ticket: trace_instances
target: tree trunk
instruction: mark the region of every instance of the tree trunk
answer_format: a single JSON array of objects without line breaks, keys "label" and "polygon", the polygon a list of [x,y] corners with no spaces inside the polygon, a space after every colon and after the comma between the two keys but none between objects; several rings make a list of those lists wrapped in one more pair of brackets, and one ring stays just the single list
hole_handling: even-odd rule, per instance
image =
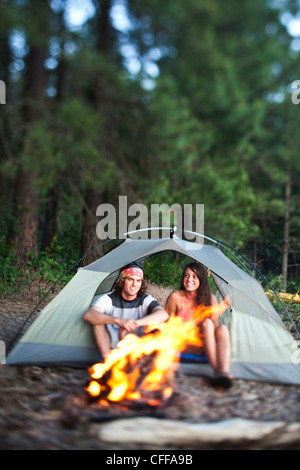
[{"label": "tree trunk", "polygon": [[[38,214],[39,198],[37,189],[34,182],[34,169],[25,169],[20,162],[15,188],[13,216],[15,219],[15,229],[9,241],[13,241],[14,246],[13,249],[14,254],[18,256],[21,261],[25,260],[29,252],[37,254],[38,250]],[[45,76],[44,68],[45,50],[38,47],[32,47],[30,53],[28,65],[27,89],[28,87],[27,100],[24,112],[24,116],[25,122],[30,122],[37,118],[38,114],[38,107],[42,108],[42,99],[44,94]]]},{"label": "tree trunk", "polygon": [[[60,185],[56,184],[48,190],[46,205],[45,214],[45,218],[43,222],[42,238],[41,245],[41,250],[43,251],[50,248],[57,234],[58,228],[58,215],[60,196]],[[53,249],[56,247],[52,247]]]},{"label": "tree trunk", "polygon": [[[45,108],[44,103],[46,79],[46,74],[44,64],[47,55],[51,10],[49,2],[41,2],[37,9],[34,1],[28,1],[24,7],[27,14],[34,25],[34,28],[30,29],[27,38],[29,49],[29,54],[26,61],[26,74],[24,78],[24,87],[22,91],[25,105],[23,118],[25,124],[25,128],[42,116]],[[37,254],[38,248],[38,218],[39,194],[35,179],[38,175],[38,169],[30,164],[30,155],[27,155],[27,161],[25,165],[21,158],[19,163],[18,176],[16,181],[14,198],[15,204],[13,211],[15,219],[15,231],[13,235],[14,247],[14,252],[21,260],[26,262],[27,254],[29,252]],[[21,154],[26,152],[26,147]]]},{"label": "tree trunk", "polygon": [[24,261],[27,257],[28,253],[32,253],[37,255],[37,239],[38,213],[37,209],[38,205],[38,193],[32,182],[32,178],[29,172],[24,172],[20,167],[17,175],[15,192],[13,204],[14,208],[14,228],[9,231],[8,240],[9,245],[13,244],[13,253],[17,256],[20,261]]},{"label": "tree trunk", "polygon": [[[96,227],[99,220],[96,218],[96,209],[105,199],[104,195],[99,193],[92,185],[84,191],[84,202],[82,212],[82,229],[80,253],[80,257],[84,256],[101,243],[96,234]],[[98,0],[97,22],[98,34],[97,48],[99,53],[105,55],[110,51],[112,43],[110,33],[111,31],[110,18],[109,14],[111,6],[111,0]],[[105,107],[106,97],[101,84],[101,77],[97,77],[92,90],[91,93],[95,102],[95,106],[99,111],[100,113],[105,115]],[[83,260],[83,265],[86,265],[97,259],[103,254],[103,250],[96,250]],[[105,145],[105,137],[102,141],[102,145]]]},{"label": "tree trunk", "polygon": [[[100,244],[101,244],[101,240],[99,240],[96,233],[96,229],[98,221],[99,221],[96,216],[96,210],[101,201],[99,199],[99,195],[94,188],[88,188],[85,192],[84,201],[82,211],[82,228],[81,237],[80,258],[86,255]],[[98,249],[84,258],[83,263],[83,267],[99,258],[103,253],[103,249]]]},{"label": "tree trunk", "polygon": [[[64,180],[64,174],[57,173],[57,181],[48,189],[45,214],[42,226],[42,231],[41,250],[43,251],[50,248],[58,232],[58,217],[61,193],[62,188],[59,182]],[[56,72],[57,82],[56,90],[57,89],[56,101],[58,104],[62,103],[65,97],[66,90],[65,83],[65,76],[67,72],[67,67],[63,50],[65,49],[62,46],[62,51]],[[61,36],[64,37],[64,22],[61,11],[58,15],[58,26]]]},{"label": "tree trunk", "polygon": [[286,173],[285,196],[285,211],[284,218],[283,237],[282,260],[282,275],[283,291],[286,292],[287,288],[288,261],[289,250],[290,222],[290,209],[291,191],[292,183],[291,170],[289,164],[286,169]]},{"label": "tree trunk", "polygon": [[99,33],[98,42],[97,46],[99,51],[104,53],[104,54],[110,50],[112,45],[110,31],[111,33],[111,28],[109,16],[112,2],[112,0],[99,0],[100,14],[98,12],[98,21]]}]

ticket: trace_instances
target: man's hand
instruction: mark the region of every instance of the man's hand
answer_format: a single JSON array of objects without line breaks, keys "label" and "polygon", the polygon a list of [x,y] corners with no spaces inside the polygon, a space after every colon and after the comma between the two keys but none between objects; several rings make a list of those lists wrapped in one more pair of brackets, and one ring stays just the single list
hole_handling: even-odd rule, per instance
[{"label": "man's hand", "polygon": [[132,319],[129,319],[115,318],[115,324],[116,324],[122,329],[126,330],[127,332],[131,332],[138,328],[138,324],[136,320]]}]

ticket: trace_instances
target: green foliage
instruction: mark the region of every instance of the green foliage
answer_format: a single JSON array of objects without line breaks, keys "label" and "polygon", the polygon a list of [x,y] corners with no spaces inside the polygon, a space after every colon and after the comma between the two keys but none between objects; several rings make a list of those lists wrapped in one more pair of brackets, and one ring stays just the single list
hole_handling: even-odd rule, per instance
[{"label": "green foliage", "polygon": [[[283,225],[286,208],[284,196],[287,164],[291,167],[292,183],[290,214],[290,265],[294,280],[298,278],[300,213],[299,208],[299,157],[298,107],[292,104],[286,87],[300,76],[299,51],[282,20],[293,4],[293,14],[297,14],[296,2],[268,2],[260,0],[185,0],[143,0],[128,0],[127,7],[132,20],[132,29],[120,35],[102,15],[101,1],[95,1],[95,16],[81,28],[71,31],[65,21],[66,2],[46,2],[37,12],[34,1],[2,1],[0,13],[2,47],[0,52],[1,78],[10,83],[8,104],[1,109],[2,124],[0,179],[0,201],[10,199],[2,205],[1,226],[16,221],[12,188],[20,168],[28,172],[40,196],[39,217],[47,228],[46,212],[50,189],[57,185],[59,189],[56,236],[64,251],[58,255],[64,260],[76,257],[81,241],[83,208],[94,213],[93,203],[116,203],[119,194],[128,195],[130,203],[205,204],[205,233],[225,241],[238,249],[246,247],[249,257],[265,260],[260,266],[273,276],[281,271]],[[164,283],[164,271],[176,283],[178,267],[170,259],[154,263],[151,275]],[[47,271],[56,273],[56,265],[50,266],[50,258],[41,253],[37,259],[29,258],[28,268],[44,280]],[[157,63],[161,71],[152,91],[143,90],[141,81],[147,77],[147,66],[151,60]],[[14,263],[8,252],[2,270],[6,272],[8,285],[26,274],[14,270]],[[47,79],[46,89],[57,89],[56,97],[35,95],[35,77]],[[134,53],[142,69],[134,78],[123,66],[130,61],[120,53]],[[29,76],[31,53],[38,50],[48,58],[35,62],[34,77]],[[28,122],[24,118],[26,104],[35,109],[34,118]],[[87,194],[93,194],[93,201],[87,201]],[[18,40],[12,41],[13,34],[19,34]],[[297,282],[289,287],[297,291]],[[278,91],[283,102],[276,100]]]},{"label": "green foliage", "polygon": [[158,163],[149,167],[149,182],[141,191],[144,198],[148,203],[160,203],[165,202],[170,205],[174,203],[205,204],[205,228],[206,234],[234,243],[238,248],[257,234],[257,226],[251,222],[256,201],[247,172],[234,153],[225,160],[227,149],[216,149],[216,140],[218,136],[218,131],[211,123],[199,119],[193,114],[192,105],[186,97],[178,100],[178,91],[173,81],[160,80],[149,107],[155,118],[156,123],[152,129],[156,150],[153,159]]},{"label": "green foliage", "polygon": [[179,289],[183,270],[186,264],[191,261],[190,258],[186,257],[182,255],[175,255],[175,253],[169,252],[163,252],[163,253],[152,256],[145,261],[144,267],[144,271],[146,278],[158,285],[166,287],[171,287],[175,289]]},{"label": "green foliage", "polygon": [[[273,276],[269,282],[270,284],[276,292],[284,292],[284,285],[281,273],[280,275],[274,276]],[[299,287],[299,283],[298,285],[294,280],[289,280],[286,287],[286,292],[288,293],[295,294],[300,291]]]},{"label": "green foliage", "polygon": [[12,255],[11,251],[9,251],[5,248],[2,247],[0,253],[0,296],[4,297],[7,295],[14,294],[20,287],[20,283],[19,283],[21,275],[21,269],[17,267],[17,259]]},{"label": "green foliage", "polygon": [[21,162],[24,169],[34,174],[37,185],[44,187],[51,187],[57,179],[63,178],[64,182],[68,181],[72,185],[77,185],[81,188],[91,184],[105,188],[109,186],[114,178],[114,162],[105,160],[99,147],[99,136],[102,126],[102,122],[100,116],[92,107],[78,99],[74,98],[63,102],[58,108],[55,121],[43,119],[34,121],[29,127],[24,140],[24,149],[21,155]]},{"label": "green foliage", "polygon": [[[53,253],[49,254],[48,251],[40,252],[38,257],[32,254],[28,255],[27,267],[26,268],[30,270],[31,275],[31,279],[37,279],[41,281],[46,281],[46,284],[50,285],[55,282],[63,275],[67,268],[68,267],[55,260],[59,257],[62,250],[63,249],[58,247],[56,252],[54,255]],[[63,287],[70,279],[70,277],[67,277],[61,281],[60,285]]]},{"label": "green foliage", "polygon": [[[186,265],[194,261],[192,258],[179,253],[166,251],[152,256],[146,259],[144,265],[144,271],[146,278],[159,286],[167,287],[171,287],[175,290],[179,290],[183,271]],[[209,276],[209,282],[213,293],[215,290],[215,285],[212,278]]]},{"label": "green foliage", "polygon": [[56,247],[56,253],[52,252],[50,254],[50,249],[40,253],[38,257],[33,254],[29,253],[26,264],[20,264],[18,259],[14,256],[11,249],[2,248],[0,252],[0,297],[11,296],[15,298],[24,297],[23,291],[30,289],[31,293],[31,300],[36,294],[36,301],[39,301],[54,285],[58,281],[56,288],[61,289],[69,282],[74,273],[63,276],[69,267],[64,263],[56,261],[60,255],[62,250],[60,247]]},{"label": "green foliage", "polygon": [[[283,299],[279,300],[275,293],[271,291],[269,285],[265,284],[263,286],[271,303],[274,308],[279,314],[282,320],[289,330],[294,331],[294,327],[295,325],[299,333],[300,331],[300,304],[296,303],[292,301],[286,301]],[[268,281],[271,286],[275,291],[278,294],[283,291],[284,286],[281,274],[276,276],[271,277],[271,273]],[[287,292],[292,294],[296,294],[298,292],[297,285],[294,281],[289,281],[287,287]]]}]

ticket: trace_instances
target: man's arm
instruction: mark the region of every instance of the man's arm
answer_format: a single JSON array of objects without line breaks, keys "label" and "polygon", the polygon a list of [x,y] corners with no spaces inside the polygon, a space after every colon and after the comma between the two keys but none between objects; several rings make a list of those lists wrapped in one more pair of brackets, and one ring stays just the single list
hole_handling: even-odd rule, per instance
[{"label": "man's arm", "polygon": [[156,307],[155,307],[151,313],[151,314],[147,315],[144,317],[137,320],[136,319],[137,326],[144,326],[159,323],[165,322],[169,318],[169,314],[162,307],[158,306]]},{"label": "man's arm", "polygon": [[132,319],[124,319],[105,314],[96,306],[91,306],[86,312],[82,318],[93,326],[100,325],[113,324],[117,325],[122,328],[123,328],[127,331],[134,331],[138,326],[137,321]]}]

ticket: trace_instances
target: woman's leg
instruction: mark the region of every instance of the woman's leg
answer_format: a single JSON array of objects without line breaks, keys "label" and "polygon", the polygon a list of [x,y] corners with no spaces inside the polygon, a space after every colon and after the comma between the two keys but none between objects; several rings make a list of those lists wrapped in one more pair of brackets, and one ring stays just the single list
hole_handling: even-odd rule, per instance
[{"label": "woman's leg", "polygon": [[216,329],[215,334],[216,340],[216,344],[217,354],[216,352],[217,360],[217,373],[225,375],[229,374],[231,358],[231,351],[230,334],[228,328],[224,325],[219,325]]},{"label": "woman's leg", "polygon": [[228,374],[230,367],[231,355],[230,334],[228,328],[224,325],[219,325],[216,329],[212,319],[205,319],[202,325],[202,329],[204,346],[204,350],[207,357],[216,375],[223,374]]},{"label": "woman's leg", "polygon": [[214,324],[211,319],[205,319],[201,326],[203,337],[203,345],[206,356],[209,362],[215,373],[217,373],[218,366],[217,353],[217,347],[215,333],[215,328]]}]

